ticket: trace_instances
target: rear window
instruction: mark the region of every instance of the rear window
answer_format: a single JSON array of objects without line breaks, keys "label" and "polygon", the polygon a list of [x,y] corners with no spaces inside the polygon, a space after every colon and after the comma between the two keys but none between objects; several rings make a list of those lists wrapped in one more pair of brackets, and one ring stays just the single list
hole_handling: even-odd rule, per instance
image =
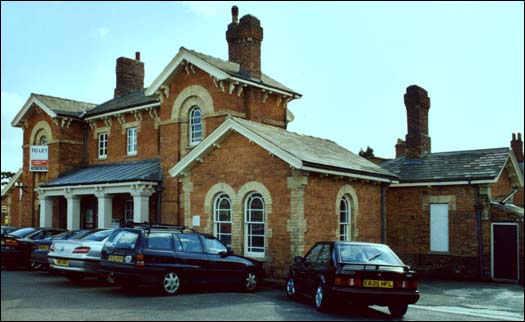
[{"label": "rear window", "polygon": [[149,249],[172,250],[173,250],[173,235],[170,233],[152,233],[144,236],[144,247]]},{"label": "rear window", "polygon": [[115,236],[111,242],[111,247],[113,247],[123,249],[134,249],[136,245],[137,240],[139,236],[139,233],[131,231],[119,231]]},{"label": "rear window", "polygon": [[30,234],[31,233],[35,232],[37,230],[34,228],[23,228],[9,233],[9,235],[11,235],[22,238]]},{"label": "rear window", "polygon": [[92,233],[82,238],[81,239],[81,240],[86,241],[101,241],[103,240],[111,234],[113,230],[103,230],[101,231],[95,231]]},{"label": "rear window", "polygon": [[381,245],[358,245],[340,244],[339,248],[340,250],[340,255],[342,262],[346,263],[369,264],[401,265],[404,265],[393,252],[389,247]]}]

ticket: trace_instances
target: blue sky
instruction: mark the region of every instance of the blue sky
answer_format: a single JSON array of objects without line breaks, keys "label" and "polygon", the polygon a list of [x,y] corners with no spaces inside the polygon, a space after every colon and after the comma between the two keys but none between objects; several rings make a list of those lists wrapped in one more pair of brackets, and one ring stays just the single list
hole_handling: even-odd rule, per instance
[{"label": "blue sky", "polygon": [[396,140],[406,135],[406,113],[402,98],[407,86],[416,84],[426,89],[431,99],[429,126],[433,152],[509,146],[512,132],[524,132],[524,2],[304,2],[37,2],[3,2],[1,7],[1,171],[15,171],[22,166],[22,130],[12,128],[9,124],[32,92],[100,104],[111,98],[115,87],[115,61],[119,56],[134,57],[135,50],[140,52],[146,68],[145,85],[149,85],[176,54],[181,46],[227,60],[226,27],[231,21],[230,7],[234,4],[238,5],[241,16],[249,13],[259,18],[264,31],[262,46],[262,71],[303,95],[302,99],[292,101],[288,106],[296,117],[288,130],[333,140],[357,154],[360,148],[372,147],[378,156],[394,158]]}]

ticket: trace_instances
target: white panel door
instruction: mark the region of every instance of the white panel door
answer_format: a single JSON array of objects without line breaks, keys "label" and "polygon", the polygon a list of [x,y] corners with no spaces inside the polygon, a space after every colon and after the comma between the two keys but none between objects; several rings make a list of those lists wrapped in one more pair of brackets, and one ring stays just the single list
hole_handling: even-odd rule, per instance
[{"label": "white panel door", "polygon": [[448,208],[448,204],[430,204],[430,250],[434,252],[449,252],[449,231]]}]

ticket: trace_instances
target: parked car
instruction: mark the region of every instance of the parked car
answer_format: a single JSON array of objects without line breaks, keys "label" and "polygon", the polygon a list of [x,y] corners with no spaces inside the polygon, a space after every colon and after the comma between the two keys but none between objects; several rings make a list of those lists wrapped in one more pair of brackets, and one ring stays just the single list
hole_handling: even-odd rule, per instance
[{"label": "parked car", "polygon": [[1,232],[0,237],[1,237],[8,234],[13,231],[20,229],[21,228],[9,226],[1,226]]},{"label": "parked car", "polygon": [[49,249],[54,240],[61,240],[78,239],[83,237],[90,233],[93,230],[76,230],[72,231],[66,231],[52,236],[44,239],[35,241],[31,255],[31,267],[34,269],[49,269],[48,257]]},{"label": "parked car", "polygon": [[132,228],[121,228],[114,231],[103,247],[100,268],[101,273],[107,275],[122,287],[133,287],[143,284],[155,285],[166,295],[173,295],[178,293],[183,285],[200,284],[227,284],[241,287],[243,291],[254,292],[264,276],[264,271],[261,263],[254,260],[236,255],[213,236],[199,233],[191,229],[179,226],[156,226],[145,225]]},{"label": "parked car", "polygon": [[35,241],[51,236],[64,231],[64,229],[52,228],[34,228],[30,227],[28,228],[24,228],[13,231],[6,235],[1,237],[1,256],[2,266],[6,265],[9,269],[18,266],[30,267],[30,257]]},{"label": "parked car", "polygon": [[294,298],[300,293],[314,298],[315,307],[322,312],[332,305],[344,305],[348,302],[362,306],[376,305],[388,307],[391,314],[396,317],[402,317],[406,312],[409,304],[413,304],[417,302],[420,296],[418,289],[418,281],[416,273],[406,266],[388,246],[381,244],[338,241],[334,242],[320,242],[313,246],[304,258],[298,256],[294,258],[294,263],[290,268],[286,286],[287,297]]},{"label": "parked car", "polygon": [[113,231],[113,229],[94,230],[89,234],[80,239],[60,240],[55,240],[50,247],[48,255],[48,262],[51,269],[64,272],[66,276],[72,281],[77,282],[88,276],[97,276],[100,259],[100,252],[104,243]]}]

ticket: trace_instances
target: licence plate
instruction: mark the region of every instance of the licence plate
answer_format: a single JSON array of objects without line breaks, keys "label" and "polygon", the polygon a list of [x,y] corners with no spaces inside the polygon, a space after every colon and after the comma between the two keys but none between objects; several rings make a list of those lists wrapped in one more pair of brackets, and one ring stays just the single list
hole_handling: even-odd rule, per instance
[{"label": "licence plate", "polygon": [[393,281],[375,280],[364,280],[363,282],[363,286],[365,287],[382,288],[393,288]]},{"label": "licence plate", "polygon": [[65,266],[69,266],[69,262],[68,260],[60,259],[55,259],[55,263],[56,265]]},{"label": "licence plate", "polygon": [[45,245],[41,245],[37,248],[40,250],[48,250],[49,248],[50,247]]},{"label": "licence plate", "polygon": [[123,256],[115,255],[109,255],[108,257],[108,261],[117,262],[123,263],[121,262],[125,261],[123,260]]}]

